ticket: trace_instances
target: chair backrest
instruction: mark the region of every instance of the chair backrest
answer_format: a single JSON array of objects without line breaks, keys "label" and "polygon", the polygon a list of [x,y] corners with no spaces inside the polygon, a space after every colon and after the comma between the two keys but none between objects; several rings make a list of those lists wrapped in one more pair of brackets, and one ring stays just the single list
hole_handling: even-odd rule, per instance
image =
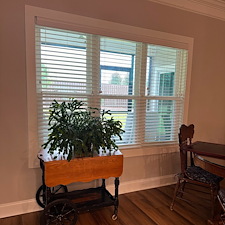
[{"label": "chair backrest", "polygon": [[181,172],[184,173],[187,167],[188,162],[187,157],[187,148],[189,148],[190,147],[192,143],[192,139],[194,134],[194,125],[192,124],[188,126],[182,124],[180,128],[179,137],[180,156],[181,164]]}]

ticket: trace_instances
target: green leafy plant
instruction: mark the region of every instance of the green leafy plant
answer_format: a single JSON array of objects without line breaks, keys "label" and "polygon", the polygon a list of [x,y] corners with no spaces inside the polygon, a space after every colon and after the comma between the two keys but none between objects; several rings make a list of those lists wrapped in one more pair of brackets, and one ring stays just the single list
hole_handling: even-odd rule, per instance
[{"label": "green leafy plant", "polygon": [[67,160],[69,161],[75,157],[84,157],[93,156],[94,152],[99,153],[100,148],[104,150],[108,149],[110,151],[118,149],[115,138],[117,137],[122,140],[121,134],[124,133],[121,122],[114,120],[115,119],[109,115],[111,115],[110,111],[101,111],[97,108],[86,107],[84,102],[71,98],[69,102],[65,102],[60,103],[55,100],[52,103],[50,107],[49,126],[50,133],[47,142],[42,145],[45,149],[49,146],[48,152],[51,154],[55,153],[55,149],[56,150],[64,155],[67,155]]}]

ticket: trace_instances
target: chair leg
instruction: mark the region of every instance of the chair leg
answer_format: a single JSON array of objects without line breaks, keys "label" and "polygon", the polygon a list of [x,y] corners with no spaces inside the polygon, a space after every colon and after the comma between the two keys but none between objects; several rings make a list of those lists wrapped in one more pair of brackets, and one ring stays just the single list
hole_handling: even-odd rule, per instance
[{"label": "chair leg", "polygon": [[215,206],[214,211],[215,213],[212,218],[208,219],[207,224],[210,225],[225,225],[225,219],[224,221],[225,217],[224,212],[220,204],[219,203],[219,199],[218,201],[216,197],[215,202]]},{"label": "chair leg", "polygon": [[186,182],[184,179],[182,183],[181,182],[180,192],[180,196],[178,197],[182,198],[183,196],[186,183]]},{"label": "chair leg", "polygon": [[212,215],[212,219],[214,219],[216,216],[216,212],[217,214],[216,209],[216,201],[218,190],[219,188],[216,186],[211,186],[210,193],[211,191],[211,195],[212,209],[212,213],[211,211]]},{"label": "chair leg", "polygon": [[170,206],[170,210],[172,211],[173,209],[173,205],[174,207],[175,200],[179,192],[179,190],[181,187],[182,186],[183,186],[181,182],[181,178],[179,176],[178,179],[177,183],[175,187],[173,198]]}]

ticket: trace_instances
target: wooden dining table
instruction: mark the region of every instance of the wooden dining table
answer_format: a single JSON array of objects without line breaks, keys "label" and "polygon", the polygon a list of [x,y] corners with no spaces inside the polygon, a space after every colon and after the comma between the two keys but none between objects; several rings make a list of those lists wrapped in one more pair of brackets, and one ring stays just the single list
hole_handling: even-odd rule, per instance
[{"label": "wooden dining table", "polygon": [[214,158],[221,159],[225,160],[225,144],[219,144],[207,142],[197,141],[193,143],[188,150],[189,151],[195,153],[199,155],[206,156]]}]

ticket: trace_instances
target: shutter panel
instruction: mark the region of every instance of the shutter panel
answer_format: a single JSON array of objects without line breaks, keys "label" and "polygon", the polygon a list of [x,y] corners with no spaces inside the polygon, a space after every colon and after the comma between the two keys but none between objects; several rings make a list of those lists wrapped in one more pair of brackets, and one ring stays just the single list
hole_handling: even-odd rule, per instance
[{"label": "shutter panel", "polygon": [[135,71],[134,69],[137,64],[135,60],[136,50],[136,42],[112,38],[102,37],[101,36],[100,41],[101,58],[100,56],[101,76],[101,108],[107,110],[111,110],[113,116],[115,120],[120,120],[123,124],[123,128],[125,132],[122,137],[123,141],[117,140],[117,144],[134,144],[138,142],[136,135],[137,133],[135,118],[135,108],[134,89]]},{"label": "shutter panel", "polygon": [[146,72],[146,104],[145,127],[145,142],[149,142],[156,143],[176,141],[179,127],[183,120],[183,113],[184,99],[186,75],[187,55],[187,50],[178,49],[160,46],[148,45],[148,59],[149,57],[148,66]]},{"label": "shutter panel", "polygon": [[91,35],[46,27],[36,26],[36,75],[37,79],[36,83],[37,89],[38,117],[40,145],[45,142],[48,136],[48,124],[49,108],[54,99],[60,102],[67,101],[71,98],[75,98],[87,102],[89,97],[92,93],[92,59],[91,55],[93,50],[89,48],[87,52],[87,46],[91,41]]}]

